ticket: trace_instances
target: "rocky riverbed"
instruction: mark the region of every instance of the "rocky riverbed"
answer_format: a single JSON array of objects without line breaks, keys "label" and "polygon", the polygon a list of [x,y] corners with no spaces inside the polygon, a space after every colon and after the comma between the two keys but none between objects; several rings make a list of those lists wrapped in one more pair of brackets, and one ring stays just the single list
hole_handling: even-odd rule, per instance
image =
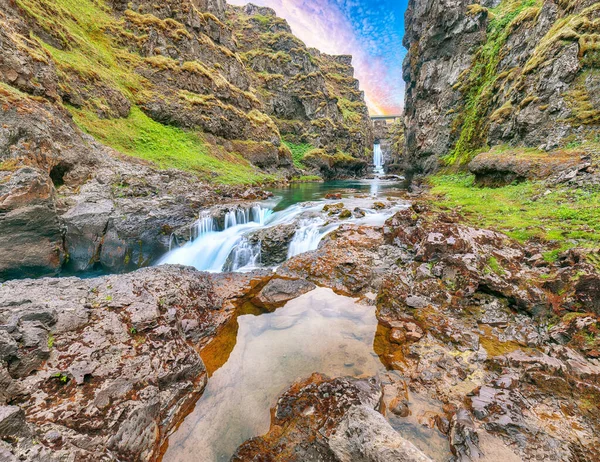
[{"label": "rocky riverbed", "polygon": [[91,460],[151,460],[156,459],[171,432],[196,403],[209,380],[201,355],[242,310],[286,310],[288,301],[318,286],[331,288],[376,309],[377,323],[372,349],[382,367],[375,375],[332,379],[322,375],[301,378],[275,404],[269,432],[240,446],[232,460],[421,460],[594,460],[599,457],[597,436],[600,375],[600,346],[596,338],[600,324],[600,276],[575,250],[564,253],[554,264],[544,261],[536,244],[523,246],[501,234],[464,225],[458,215],[434,211],[420,201],[394,215],[383,226],[343,225],[323,239],[318,249],[292,258],[275,270],[212,275],[181,266],[166,266],[92,279],[71,278],[9,281],[0,286],[2,385],[2,450],[6,460]]}]

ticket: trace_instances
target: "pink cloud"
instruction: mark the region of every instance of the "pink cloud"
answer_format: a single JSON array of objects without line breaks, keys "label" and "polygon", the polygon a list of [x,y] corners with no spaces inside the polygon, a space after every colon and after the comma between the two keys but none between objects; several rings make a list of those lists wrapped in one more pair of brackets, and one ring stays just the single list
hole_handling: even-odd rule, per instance
[{"label": "pink cloud", "polygon": [[[329,54],[352,54],[356,78],[360,81],[361,89],[365,91],[366,101],[372,114],[389,114],[402,110],[390,95],[391,90],[387,82],[389,71],[389,66],[382,57],[375,56],[369,53],[369,49],[374,47],[368,40],[358,38],[354,28],[359,27],[363,37],[373,33],[373,27],[366,18],[359,24],[351,24],[335,1],[317,2],[305,0],[254,0],[255,5],[272,7],[279,16],[287,20],[296,36],[302,40],[309,46]],[[242,5],[248,2],[243,0],[229,0],[233,4]],[[347,9],[349,4],[344,4]],[[397,78],[401,80],[400,74]]]}]

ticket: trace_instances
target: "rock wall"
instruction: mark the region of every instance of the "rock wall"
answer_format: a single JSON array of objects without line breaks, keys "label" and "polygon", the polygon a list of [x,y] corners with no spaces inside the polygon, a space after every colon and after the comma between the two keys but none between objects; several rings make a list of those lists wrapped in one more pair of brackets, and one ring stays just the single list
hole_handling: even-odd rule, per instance
[{"label": "rock wall", "polygon": [[404,63],[404,78],[407,84],[405,103],[406,146],[404,162],[408,172],[425,173],[436,170],[443,156],[445,164],[466,164],[481,149],[497,145],[523,146],[549,150],[598,141],[600,121],[600,50],[598,41],[600,4],[591,0],[482,0],[476,3],[469,0],[411,0],[406,14],[405,46],[409,51]]},{"label": "rock wall", "polygon": [[305,46],[303,42],[293,36],[291,29],[286,21],[277,17],[274,10],[249,4],[244,7],[228,7],[228,19],[234,30],[241,57],[250,72],[252,84],[256,89],[258,99],[264,104],[265,112],[272,117],[284,139],[297,143],[308,143],[331,154],[341,151],[357,158],[368,158],[373,144],[370,119],[363,92],[359,90],[359,82],[355,79],[351,56],[331,56]]}]

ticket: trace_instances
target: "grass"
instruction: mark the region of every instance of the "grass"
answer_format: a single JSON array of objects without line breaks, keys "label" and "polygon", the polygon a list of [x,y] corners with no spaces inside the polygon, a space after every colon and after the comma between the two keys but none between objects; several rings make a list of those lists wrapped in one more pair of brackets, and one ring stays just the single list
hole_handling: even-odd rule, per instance
[{"label": "grass", "polygon": [[[38,42],[56,63],[59,69],[67,73],[76,72],[84,82],[91,84],[101,82],[110,87],[116,87],[131,98],[145,87],[145,79],[133,71],[131,66],[141,58],[118,45],[112,35],[105,31],[120,29],[120,24],[109,14],[106,6],[102,1],[84,0],[54,0],[50,2],[39,0],[16,0],[17,5],[29,15],[48,33],[61,42],[63,49],[56,48],[38,38]],[[68,80],[66,73],[63,77]]]},{"label": "grass", "polygon": [[294,166],[300,169],[305,169],[306,167],[303,163],[303,159],[308,152],[314,149],[312,145],[308,143],[300,143],[298,144],[287,141],[283,141],[283,144],[289,148],[292,153],[292,157]]},{"label": "grass", "polygon": [[262,182],[272,179],[269,175],[260,173],[239,155],[222,153],[218,156],[209,152],[207,146],[198,134],[158,123],[146,116],[138,107],[133,106],[129,117],[118,119],[99,119],[94,112],[84,109],[69,108],[77,124],[88,133],[105,144],[125,154],[149,161],[163,169],[174,168],[194,172],[204,179],[223,184],[249,184]]},{"label": "grass", "polygon": [[435,205],[459,210],[473,225],[498,230],[519,241],[538,240],[553,244],[558,248],[544,256],[550,260],[556,257],[561,250],[574,246],[589,247],[600,247],[600,188],[560,189],[546,190],[540,182],[525,182],[498,188],[477,187],[471,174],[439,174],[430,178]]}]

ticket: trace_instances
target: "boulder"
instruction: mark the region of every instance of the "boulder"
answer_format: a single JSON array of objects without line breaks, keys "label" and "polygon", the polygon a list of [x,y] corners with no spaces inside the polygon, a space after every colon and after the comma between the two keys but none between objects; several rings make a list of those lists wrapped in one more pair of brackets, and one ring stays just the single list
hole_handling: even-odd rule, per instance
[{"label": "boulder", "polygon": [[337,458],[328,441],[346,414],[353,406],[362,405],[373,408],[379,403],[382,393],[380,384],[375,378],[365,379],[357,379],[346,377],[331,379],[321,374],[314,374],[309,378],[292,385],[279,399],[273,414],[270,430],[267,434],[248,440],[238,448],[231,460],[235,462],[254,460],[284,460],[290,462],[302,462],[310,460],[319,460],[325,462],[338,462]]},{"label": "boulder", "polygon": [[380,413],[367,406],[354,406],[349,409],[329,440],[330,447],[340,462],[432,462],[432,460],[412,444],[397,433]]},{"label": "boulder", "polygon": [[474,174],[477,183],[484,186],[503,186],[518,181],[537,179],[544,179],[574,167],[581,161],[582,153],[561,151],[550,153],[532,150],[512,150],[508,151],[491,151],[477,155],[469,164],[469,170]]},{"label": "boulder", "polygon": [[286,279],[276,278],[270,280],[267,284],[252,301],[255,305],[269,310],[273,310],[278,307],[282,306],[287,302],[315,289],[316,285],[303,279]]}]

